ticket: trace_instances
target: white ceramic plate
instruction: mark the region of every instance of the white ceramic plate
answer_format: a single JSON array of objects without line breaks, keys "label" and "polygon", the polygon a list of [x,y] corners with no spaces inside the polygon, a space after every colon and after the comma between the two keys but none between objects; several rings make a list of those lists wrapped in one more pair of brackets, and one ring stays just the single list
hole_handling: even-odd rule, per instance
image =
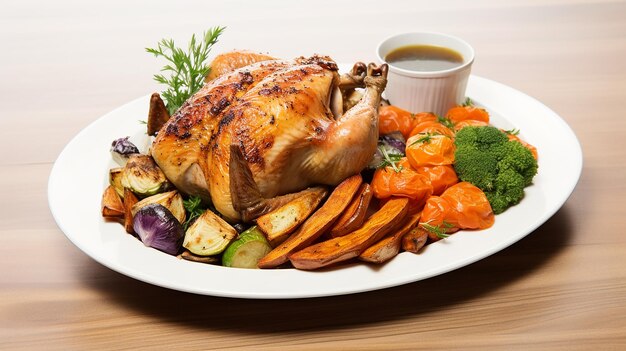
[{"label": "white ceramic plate", "polygon": [[98,262],[120,273],[152,284],[183,291],[208,295],[247,298],[299,298],[336,295],[361,292],[395,286],[431,277],[465,266],[499,251],[521,239],[549,219],[565,202],[575,187],[582,169],[582,152],[576,136],[566,123],[550,109],[536,100],[507,86],[473,75],[469,82],[467,94],[478,104],[487,108],[492,117],[492,124],[505,129],[519,128],[523,139],[536,146],[539,152],[539,173],[520,204],[497,216],[494,226],[486,231],[460,232],[444,240],[430,245],[421,254],[402,253],[386,264],[379,266],[358,263],[312,272],[291,269],[271,270],[252,270],[228,268],[186,261],[146,247],[138,240],[126,233],[120,224],[105,222],[100,215],[101,194],[108,181],[108,169],[114,166],[109,151],[110,143],[117,138],[129,135],[136,142],[145,141],[145,126],[137,121],[146,118],[149,96],[137,99],[105,115],[80,132],[65,148],[57,159],[50,176],[48,192],[51,211],[60,228],[75,245]]}]

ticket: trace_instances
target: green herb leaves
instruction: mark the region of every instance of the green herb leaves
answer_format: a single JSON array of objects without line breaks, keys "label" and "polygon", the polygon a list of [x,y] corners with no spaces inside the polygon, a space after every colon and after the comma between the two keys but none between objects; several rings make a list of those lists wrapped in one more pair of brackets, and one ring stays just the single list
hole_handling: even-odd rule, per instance
[{"label": "green herb leaves", "polygon": [[404,155],[398,154],[389,154],[385,147],[383,146],[378,146],[378,148],[380,152],[383,157],[383,162],[376,168],[383,168],[390,165],[395,172],[399,172],[402,170],[402,166],[399,167],[395,164],[398,162],[404,157]]},{"label": "green herb leaves", "polygon": [[452,224],[445,221],[439,226],[434,226],[430,224],[426,223],[421,223],[420,226],[427,231],[432,233],[441,239],[445,239],[451,235],[447,234],[446,233],[447,230],[452,228],[453,226]]},{"label": "green herb leaves", "polygon": [[185,231],[193,222],[196,219],[207,209],[202,206],[202,201],[200,197],[196,196],[192,196],[188,199],[183,201],[183,205],[188,214],[187,218],[183,224],[183,227]]},{"label": "green herb leaves", "polygon": [[169,72],[169,75],[161,74],[154,75],[154,79],[158,82],[167,86],[167,90],[163,91],[161,95],[164,99],[170,115],[174,114],[186,100],[202,87],[205,77],[210,70],[208,63],[208,58],[211,48],[215,44],[225,28],[223,27],[215,27],[205,32],[201,40],[196,40],[195,33],[191,38],[186,52],[184,49],[175,46],[174,41],[170,39],[164,39],[159,42],[156,48],[146,48],[146,51],[155,55],[155,57],[162,57],[169,62],[161,69],[161,72]]}]

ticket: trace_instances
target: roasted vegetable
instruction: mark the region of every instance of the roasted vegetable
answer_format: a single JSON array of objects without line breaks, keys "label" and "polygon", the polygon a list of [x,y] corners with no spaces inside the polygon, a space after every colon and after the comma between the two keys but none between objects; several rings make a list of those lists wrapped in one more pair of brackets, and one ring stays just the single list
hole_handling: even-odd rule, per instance
[{"label": "roasted vegetable", "polygon": [[222,264],[227,267],[242,268],[258,268],[258,261],[264,256],[271,251],[271,247],[257,226],[254,226],[240,234],[238,238],[228,245],[222,256]]},{"label": "roasted vegetable", "polygon": [[109,174],[109,184],[114,187],[115,191],[117,192],[119,196],[123,198],[124,196],[124,186],[123,186],[121,181],[123,172],[123,167],[117,167],[119,168],[114,168],[110,169]]},{"label": "roasted vegetable", "polygon": [[359,188],[362,182],[362,177],[359,175],[354,175],[345,180],[337,186],[323,205],[295,232],[284,242],[275,248],[258,262],[259,268],[272,268],[287,262],[287,256],[293,252],[309,245],[323,234],[334,222],[347,207]]},{"label": "roasted vegetable", "polygon": [[503,213],[508,207],[519,203],[524,195],[524,188],[532,183],[532,179],[536,175],[538,167],[537,161],[530,150],[517,141],[509,141],[507,134],[494,127],[470,127],[464,128],[457,132],[455,142],[456,148],[454,166],[460,180],[470,182],[484,191],[495,214]]},{"label": "roasted vegetable", "polygon": [[388,198],[392,196],[396,196],[407,197],[417,202],[423,203],[433,192],[433,188],[428,177],[415,171],[408,162],[406,158],[402,158],[396,165],[396,171],[391,165],[377,170],[374,174],[371,184],[374,196],[379,199]]},{"label": "roasted vegetable", "polygon": [[433,196],[429,198],[422,212],[422,216],[420,220],[420,226],[429,232],[429,237],[434,241],[447,237],[447,235],[460,229],[485,229],[491,227],[495,220],[493,212],[485,194],[476,186],[468,182],[461,182],[449,188],[440,196]]},{"label": "roasted vegetable", "polygon": [[327,193],[326,189],[322,187],[317,187],[315,191],[308,192],[273,211],[259,217],[256,221],[259,228],[266,236],[269,242],[274,246],[278,245],[286,239],[288,235],[304,222],[317,208],[320,203],[325,197]]},{"label": "roasted vegetable", "polygon": [[147,127],[147,134],[154,137],[157,133],[169,119],[170,115],[163,101],[158,93],[153,93],[150,100],[150,104],[148,116]]},{"label": "roasted vegetable", "polygon": [[135,234],[133,227],[133,222],[134,216],[132,211],[132,207],[139,201],[132,191],[127,188],[124,188],[124,196],[123,201],[125,214],[124,215],[124,226],[127,233],[131,234]]},{"label": "roasted vegetable", "polygon": [[216,264],[220,263],[220,261],[219,257],[215,256],[199,256],[185,250],[180,256],[183,259],[190,261],[208,264]]},{"label": "roasted vegetable", "polygon": [[437,133],[430,133],[416,134],[412,136],[407,140],[406,155],[412,167],[417,168],[422,166],[451,165],[454,161],[455,146],[453,138],[448,135]]},{"label": "roasted vegetable", "polygon": [[414,126],[414,120],[411,113],[396,106],[391,105],[387,106],[381,106],[378,111],[379,119],[379,131],[380,135],[384,135],[398,132],[403,135],[405,139],[409,137],[409,133]]},{"label": "roasted vegetable", "polygon": [[407,217],[399,228],[393,230],[391,235],[386,237],[364,250],[359,256],[360,260],[373,263],[382,263],[386,262],[394,257],[399,253],[402,240],[406,235],[407,233],[417,226],[420,218],[420,213],[416,213]]},{"label": "roasted vegetable", "polygon": [[108,186],[105,190],[102,197],[101,204],[101,212],[103,217],[108,218],[124,218],[124,207],[120,197],[112,186]]},{"label": "roasted vegetable", "polygon": [[361,227],[367,214],[368,208],[372,198],[372,192],[371,187],[368,183],[363,183],[349,205],[340,217],[336,221],[331,228],[329,232],[331,237],[337,237],[345,235]]},{"label": "roasted vegetable", "polygon": [[412,229],[402,237],[402,249],[408,252],[414,253],[418,253],[425,245],[429,237],[429,232],[419,226]]},{"label": "roasted vegetable", "polygon": [[164,174],[154,161],[151,156],[138,154],[135,154],[130,156],[128,161],[125,166],[122,173],[121,184],[125,187],[130,189],[136,194],[141,197],[153,195],[168,187],[169,184]]},{"label": "roasted vegetable", "polygon": [[121,166],[125,166],[130,156],[134,154],[139,154],[139,150],[133,143],[129,141],[129,137],[125,137],[114,140],[110,149],[112,156],[113,160]]},{"label": "roasted vegetable", "polygon": [[462,106],[457,106],[450,109],[446,114],[446,118],[450,120],[454,123],[458,123],[467,120],[474,120],[489,123],[489,114],[485,109],[474,106],[471,102]]},{"label": "roasted vegetable", "polygon": [[184,239],[183,246],[193,253],[202,256],[209,256],[221,253],[233,239],[237,234],[236,230],[220,217],[210,210],[207,210],[191,224],[184,235]]},{"label": "roasted vegetable", "polygon": [[143,207],[147,205],[156,203],[161,205],[167,208],[181,224],[185,223],[185,219],[186,215],[182,197],[177,190],[168,192],[162,193],[150,196],[136,203],[131,209],[133,216]]},{"label": "roasted vegetable", "polygon": [[382,136],[379,138],[378,147],[368,166],[369,169],[377,169],[391,164],[401,159],[405,154],[405,139],[400,133],[396,132],[391,134]]},{"label": "roasted vegetable", "polygon": [[180,223],[167,208],[159,204],[151,204],[141,208],[135,215],[133,221],[133,226],[134,230],[145,245],[159,250],[172,255],[177,255],[180,250],[184,235],[183,229]]},{"label": "roasted vegetable", "polygon": [[408,199],[404,198],[394,198],[387,202],[380,210],[373,214],[361,228],[350,234],[322,242],[305,248],[290,255],[289,259],[295,268],[308,270],[319,268],[340,262],[345,261],[358,256],[367,248],[376,242],[380,240],[393,229],[395,225],[403,220],[407,213],[408,207]]}]

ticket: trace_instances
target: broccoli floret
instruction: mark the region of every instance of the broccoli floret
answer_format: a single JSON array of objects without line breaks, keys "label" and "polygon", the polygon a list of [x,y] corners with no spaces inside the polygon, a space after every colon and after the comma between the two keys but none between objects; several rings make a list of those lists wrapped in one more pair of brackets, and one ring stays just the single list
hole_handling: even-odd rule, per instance
[{"label": "broccoli floret", "polygon": [[524,188],[532,183],[532,179],[536,175],[538,166],[536,160],[528,149],[518,142],[510,141],[505,133],[494,127],[480,127],[470,126],[462,129],[456,134],[455,143],[456,147],[454,167],[460,180],[469,182],[480,188],[486,195],[495,214],[503,213],[508,207],[519,203],[524,195]]}]

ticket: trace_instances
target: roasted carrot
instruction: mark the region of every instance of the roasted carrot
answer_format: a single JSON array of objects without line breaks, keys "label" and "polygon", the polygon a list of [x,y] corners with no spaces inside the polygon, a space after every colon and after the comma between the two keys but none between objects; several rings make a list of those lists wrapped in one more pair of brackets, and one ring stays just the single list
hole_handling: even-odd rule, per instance
[{"label": "roasted carrot", "polygon": [[454,123],[458,123],[462,121],[469,120],[473,120],[482,121],[488,123],[489,121],[489,116],[488,112],[484,109],[471,105],[469,106],[457,106],[450,109],[446,114],[446,118],[447,118]]},{"label": "roasted carrot", "polygon": [[320,268],[329,265],[351,259],[358,256],[368,247],[383,237],[395,227],[397,223],[403,220],[406,215],[408,206],[408,199],[404,198],[395,198],[390,200],[378,211],[369,218],[363,227],[347,235],[325,241],[305,248],[290,255],[289,258],[294,267],[308,270]]},{"label": "roasted carrot", "polygon": [[374,196],[379,199],[387,198],[394,196],[406,197],[422,203],[432,194],[432,186],[428,177],[418,173],[414,170],[404,157],[397,164],[395,169],[391,166],[387,166],[376,170],[373,177],[371,184]]},{"label": "roasted carrot", "polygon": [[314,241],[328,229],[347,207],[358,190],[362,182],[362,178],[359,174],[348,178],[338,185],[331,194],[326,202],[312,215],[284,242],[275,248],[258,262],[258,268],[272,268],[287,262],[289,254],[309,245]]}]

